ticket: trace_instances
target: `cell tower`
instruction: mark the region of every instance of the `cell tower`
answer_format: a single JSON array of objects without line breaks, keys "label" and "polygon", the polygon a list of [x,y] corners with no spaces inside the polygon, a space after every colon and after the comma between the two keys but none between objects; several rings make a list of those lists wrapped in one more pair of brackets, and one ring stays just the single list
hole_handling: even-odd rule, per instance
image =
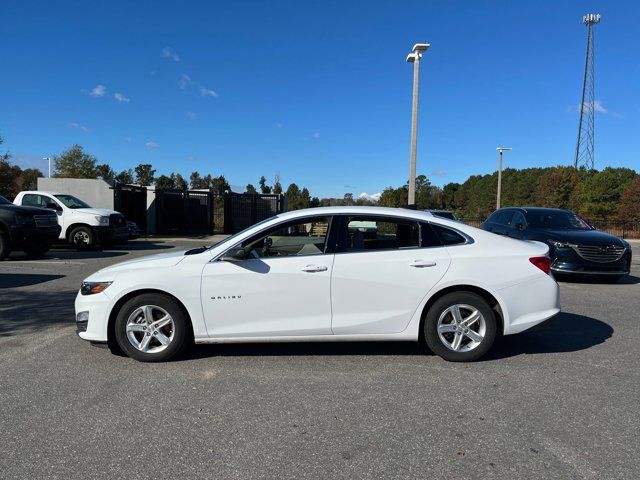
[{"label": "cell tower", "polygon": [[583,164],[588,169],[593,169],[595,165],[594,153],[595,147],[595,83],[594,46],[594,33],[593,28],[600,20],[600,14],[588,14],[583,17],[583,22],[587,27],[587,43],[584,76],[582,91],[582,100],[580,104],[580,115],[574,165],[576,169]]}]

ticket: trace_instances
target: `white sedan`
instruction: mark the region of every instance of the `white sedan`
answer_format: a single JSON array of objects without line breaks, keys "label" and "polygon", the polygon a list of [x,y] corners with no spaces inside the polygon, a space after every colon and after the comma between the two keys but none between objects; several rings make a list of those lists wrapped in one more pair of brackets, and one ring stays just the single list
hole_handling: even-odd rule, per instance
[{"label": "white sedan", "polygon": [[163,361],[175,356],[189,344],[216,343],[332,341],[422,341],[439,356],[449,361],[473,361],[489,351],[497,336],[519,333],[559,313],[559,287],[550,273],[547,245],[511,239],[419,211],[370,207],[331,207],[295,211],[278,215],[253,226],[212,247],[157,255],[121,263],[96,272],[83,282],[75,303],[78,336],[91,342],[106,343],[139,361]]}]

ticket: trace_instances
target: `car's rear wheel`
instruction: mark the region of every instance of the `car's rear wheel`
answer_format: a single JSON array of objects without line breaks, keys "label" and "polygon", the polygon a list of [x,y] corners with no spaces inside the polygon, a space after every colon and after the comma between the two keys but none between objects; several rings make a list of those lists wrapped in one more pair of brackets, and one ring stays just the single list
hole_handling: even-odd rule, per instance
[{"label": "car's rear wheel", "polygon": [[424,334],[426,343],[431,350],[445,360],[459,362],[474,361],[486,354],[493,344],[496,336],[497,324],[494,311],[482,297],[474,293],[468,292],[452,292],[436,300],[427,313],[424,324]]},{"label": "car's rear wheel", "polygon": [[127,301],[119,311],[115,323],[115,332],[116,340],[121,349],[130,357],[138,361],[149,362],[166,361],[180,353],[187,343],[188,325],[186,316],[179,305],[172,298],[161,294],[150,293],[142,294]]},{"label": "car's rear wheel", "polygon": [[69,241],[76,249],[80,250],[89,249],[95,245],[95,235],[93,231],[90,227],[85,226],[81,226],[73,229],[69,236]]}]

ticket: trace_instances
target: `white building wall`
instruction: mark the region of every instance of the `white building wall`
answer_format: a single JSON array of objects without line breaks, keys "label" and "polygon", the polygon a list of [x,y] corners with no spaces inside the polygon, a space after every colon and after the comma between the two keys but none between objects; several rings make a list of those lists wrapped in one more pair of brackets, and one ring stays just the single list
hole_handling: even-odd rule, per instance
[{"label": "white building wall", "polygon": [[114,191],[112,187],[112,182],[99,179],[52,178],[38,178],[38,190],[43,191],[49,191],[74,195],[87,203],[93,207],[97,208],[114,209]]}]

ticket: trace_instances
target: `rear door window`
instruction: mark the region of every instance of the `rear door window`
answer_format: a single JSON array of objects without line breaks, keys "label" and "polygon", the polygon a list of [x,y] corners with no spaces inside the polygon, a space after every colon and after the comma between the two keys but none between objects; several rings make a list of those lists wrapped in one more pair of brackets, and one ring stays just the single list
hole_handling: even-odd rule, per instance
[{"label": "rear door window", "polygon": [[438,236],[443,245],[454,245],[463,244],[467,242],[466,238],[454,230],[440,225],[432,224],[432,227]]},{"label": "rear door window", "polygon": [[502,225],[509,225],[510,222],[514,212],[510,210],[505,210],[500,212],[498,218],[497,223],[501,224]]},{"label": "rear door window", "polygon": [[343,227],[342,244],[340,250],[346,252],[407,249],[420,247],[420,228],[418,222],[405,219],[396,219],[391,217],[367,216],[345,217],[344,221],[346,228]]}]

